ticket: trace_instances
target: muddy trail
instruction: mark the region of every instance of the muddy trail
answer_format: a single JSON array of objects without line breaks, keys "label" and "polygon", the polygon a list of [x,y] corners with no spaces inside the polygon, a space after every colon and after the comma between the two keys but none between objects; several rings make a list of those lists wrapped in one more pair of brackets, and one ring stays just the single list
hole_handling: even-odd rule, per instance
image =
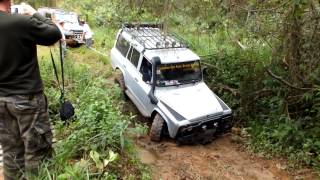
[{"label": "muddy trail", "polygon": [[[152,179],[157,180],[221,180],[261,180],[296,180],[303,179],[310,180],[319,179],[313,171],[308,169],[289,170],[285,160],[271,159],[269,160],[263,157],[248,151],[245,145],[245,138],[242,138],[239,129],[234,129],[232,132],[216,138],[212,143],[205,145],[186,145],[180,146],[173,140],[169,138],[165,138],[159,143],[152,142],[147,135],[135,138],[135,142],[137,147],[137,155],[140,160],[151,167],[152,171]],[[126,101],[123,108],[123,112],[135,115],[134,123],[147,123],[148,119],[142,117],[138,111],[130,101]]]},{"label": "muddy trail", "polygon": [[238,144],[233,139],[234,134],[228,134],[214,140],[213,142],[207,145],[177,146],[174,141],[166,140],[160,144],[151,142],[148,137],[141,138],[136,140],[136,143],[138,147],[138,155],[142,162],[151,166],[153,173],[153,179],[174,180],[213,180],[217,179],[232,180],[236,180],[240,179],[251,180],[261,179],[265,180],[280,179],[278,180],[301,179],[315,179],[315,176],[311,175],[305,171],[302,171],[294,174],[286,171],[286,165],[276,160],[267,160],[256,156],[247,152]]}]

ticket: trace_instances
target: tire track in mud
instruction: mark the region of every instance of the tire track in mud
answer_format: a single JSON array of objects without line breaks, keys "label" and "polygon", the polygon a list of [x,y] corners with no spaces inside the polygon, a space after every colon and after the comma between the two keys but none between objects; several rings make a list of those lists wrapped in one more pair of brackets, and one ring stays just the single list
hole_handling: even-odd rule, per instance
[{"label": "tire track in mud", "polygon": [[[217,180],[215,179],[231,180],[298,180],[302,179],[311,180],[318,179],[317,175],[311,170],[307,169],[296,170],[290,172],[285,160],[277,159],[268,160],[248,151],[245,147],[245,140],[236,134],[228,133],[215,139],[212,143],[205,145],[198,145],[178,146],[174,140],[166,138],[159,143],[151,142],[149,136],[135,137],[135,143],[137,147],[137,157],[145,164],[149,165],[152,170],[152,179],[157,180]],[[135,115],[134,123],[146,123],[150,125],[150,121],[142,117],[131,101],[126,101],[123,105],[123,112],[127,114],[131,114]]]}]

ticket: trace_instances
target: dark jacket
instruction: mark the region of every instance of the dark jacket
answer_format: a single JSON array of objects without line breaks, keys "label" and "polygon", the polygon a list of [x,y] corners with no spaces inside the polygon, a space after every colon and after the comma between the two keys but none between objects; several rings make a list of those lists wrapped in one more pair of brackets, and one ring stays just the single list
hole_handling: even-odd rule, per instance
[{"label": "dark jacket", "polygon": [[37,49],[36,45],[51,45],[61,39],[61,34],[57,26],[51,21],[37,13],[32,16],[13,15],[0,11],[0,96],[22,95],[39,93],[43,91],[42,81],[40,75],[39,66],[37,60]]}]

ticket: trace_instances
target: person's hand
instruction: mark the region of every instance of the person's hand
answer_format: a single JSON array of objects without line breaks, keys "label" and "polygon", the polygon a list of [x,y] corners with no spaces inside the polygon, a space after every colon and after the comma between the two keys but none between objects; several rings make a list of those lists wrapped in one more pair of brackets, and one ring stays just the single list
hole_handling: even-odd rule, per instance
[{"label": "person's hand", "polygon": [[30,15],[31,16],[37,12],[33,7],[28,4],[24,3],[21,3],[23,13],[22,11],[22,14],[26,15]]}]

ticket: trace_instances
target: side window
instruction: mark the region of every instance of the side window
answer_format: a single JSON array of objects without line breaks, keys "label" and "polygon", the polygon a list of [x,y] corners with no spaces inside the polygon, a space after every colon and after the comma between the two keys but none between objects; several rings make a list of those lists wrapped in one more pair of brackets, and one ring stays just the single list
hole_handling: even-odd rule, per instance
[{"label": "side window", "polygon": [[132,47],[128,56],[128,58],[135,67],[137,67],[139,62],[140,57],[140,53],[134,48]]},{"label": "side window", "polygon": [[116,44],[116,48],[120,51],[123,56],[126,57],[127,53],[129,49],[130,45],[127,41],[128,40],[126,40],[120,35],[118,39]]},{"label": "side window", "polygon": [[143,57],[141,65],[140,71],[144,78],[142,79],[146,82],[150,82],[151,81],[152,73],[152,64],[144,57]]}]

